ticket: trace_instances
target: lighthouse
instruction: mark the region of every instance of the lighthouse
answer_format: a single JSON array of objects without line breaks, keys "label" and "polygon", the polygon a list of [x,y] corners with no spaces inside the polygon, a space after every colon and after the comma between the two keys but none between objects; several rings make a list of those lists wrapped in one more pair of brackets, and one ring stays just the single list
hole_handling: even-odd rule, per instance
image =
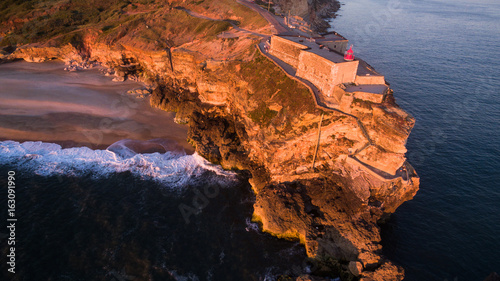
[{"label": "lighthouse", "polygon": [[349,61],[353,61],[354,59],[354,54],[352,49],[353,45],[351,45],[349,49],[349,50],[346,51],[344,55],[344,60]]}]

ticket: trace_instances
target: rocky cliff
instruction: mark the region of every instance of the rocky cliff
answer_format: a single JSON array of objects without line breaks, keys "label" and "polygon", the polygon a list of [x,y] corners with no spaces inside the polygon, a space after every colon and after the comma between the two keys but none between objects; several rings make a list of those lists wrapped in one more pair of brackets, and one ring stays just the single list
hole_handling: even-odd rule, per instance
[{"label": "rocky cliff", "polygon": [[336,17],[336,13],[340,8],[340,2],[336,0],[277,0],[276,3],[280,9],[283,14],[288,14],[292,15],[299,16],[307,20],[313,27],[317,32],[325,32],[330,26],[327,20]]},{"label": "rocky cliff", "polygon": [[[239,22],[238,28],[219,21],[194,17],[174,7],[185,4],[181,1],[173,1],[169,5],[151,7],[145,6],[134,13],[122,12],[119,23],[86,26],[63,35],[58,34],[31,44],[12,43],[16,32],[15,20],[9,30],[4,30],[3,61],[18,59],[37,62],[55,59],[66,61],[96,61],[113,70],[119,77],[142,80],[152,88],[151,105],[177,113],[176,119],[189,125],[189,138],[200,155],[229,169],[249,170],[256,198],[253,220],[260,223],[262,230],[285,239],[295,239],[304,244],[311,259],[313,275],[341,276],[343,280],[402,280],[404,271],[383,257],[378,221],[415,195],[419,184],[418,176],[404,158],[406,140],[415,120],[396,105],[391,93],[381,105],[363,101],[353,101],[348,114],[318,107],[309,89],[286,75],[277,66],[260,54],[255,46],[262,38],[246,29],[258,30],[263,33],[270,29],[248,10],[241,7],[183,6],[212,17],[215,9],[229,9],[232,13],[231,20]],[[391,165],[405,163],[407,176],[384,175],[350,157],[367,146],[362,157]],[[182,23],[195,25],[191,28],[184,28]]]}]

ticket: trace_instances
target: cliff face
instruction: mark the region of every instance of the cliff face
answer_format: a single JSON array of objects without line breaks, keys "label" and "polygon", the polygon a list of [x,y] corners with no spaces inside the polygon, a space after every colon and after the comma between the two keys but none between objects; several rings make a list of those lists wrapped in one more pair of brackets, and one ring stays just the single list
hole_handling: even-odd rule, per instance
[{"label": "cliff face", "polygon": [[[409,164],[406,164],[407,175],[395,177],[378,173],[350,156],[360,150],[364,153],[356,156],[367,164],[371,161],[397,167],[405,162],[406,141],[415,120],[396,105],[391,93],[382,104],[357,101],[350,105],[350,115],[316,106],[313,96],[305,86],[287,76],[276,66],[260,54],[254,46],[261,40],[257,36],[227,27],[224,35],[208,36],[211,27],[204,31],[202,37],[188,33],[170,34],[167,44],[138,40],[135,34],[155,28],[153,16],[145,26],[131,27],[125,35],[111,39],[98,29],[84,31],[80,44],[62,44],[51,40],[34,44],[20,46],[12,53],[4,55],[3,60],[23,59],[38,62],[56,58],[66,61],[97,61],[117,72],[120,76],[135,77],[151,85],[154,89],[151,99],[152,106],[177,112],[176,119],[189,125],[189,138],[200,155],[227,168],[243,169],[252,172],[251,182],[256,195],[254,220],[259,222],[263,230],[279,237],[299,240],[305,245],[308,255],[318,262],[312,273],[324,273],[324,264],[334,259],[328,266],[332,272],[348,280],[359,274],[366,280],[401,280],[404,275],[402,270],[383,258],[377,222],[386,214],[394,212],[398,206],[415,195],[419,184],[418,177]],[[131,63],[137,66],[132,69],[122,67]],[[173,14],[179,10],[170,9]]]},{"label": "cliff face", "polygon": [[290,15],[294,15],[299,16],[305,19],[310,23],[311,23],[314,29],[319,32],[325,32],[330,26],[326,20],[336,17],[336,13],[340,8],[340,2],[336,0],[277,0],[276,3],[284,14],[288,14],[290,11]]}]

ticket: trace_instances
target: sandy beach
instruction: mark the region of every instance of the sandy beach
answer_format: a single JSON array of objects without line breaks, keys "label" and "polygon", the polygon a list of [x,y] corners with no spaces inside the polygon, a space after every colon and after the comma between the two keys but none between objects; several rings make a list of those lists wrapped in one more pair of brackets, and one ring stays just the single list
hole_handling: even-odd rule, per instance
[{"label": "sandy beach", "polygon": [[73,72],[64,71],[64,64],[60,62],[51,62],[38,64],[23,62],[0,64],[0,139],[20,141],[40,141],[58,143],[64,147],[85,146],[95,149],[102,149],[122,139],[147,140],[160,138],[176,141],[190,153],[194,150],[186,140],[187,126],[177,124],[173,121],[175,114],[149,107],[149,98],[138,98],[127,93],[127,91],[145,86],[136,82],[113,82],[111,77],[104,76],[96,69]]}]

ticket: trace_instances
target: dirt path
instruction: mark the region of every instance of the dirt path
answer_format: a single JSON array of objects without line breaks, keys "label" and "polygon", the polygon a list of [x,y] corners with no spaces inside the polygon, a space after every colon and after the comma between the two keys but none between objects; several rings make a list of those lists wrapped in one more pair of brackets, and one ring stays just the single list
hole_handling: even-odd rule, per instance
[{"label": "dirt path", "polygon": [[187,13],[191,16],[198,18],[215,21],[224,21],[230,23],[235,30],[243,32],[257,36],[264,38],[269,37],[269,35],[264,34],[249,30],[241,28],[231,20],[226,20],[211,18],[197,13],[185,8],[181,7],[176,7],[175,9],[181,10],[186,12]]},{"label": "dirt path", "polygon": [[291,30],[282,23],[272,14],[266,10],[256,4],[252,2],[249,2],[245,0],[236,0],[236,2],[246,6],[247,7],[257,12],[267,20],[277,31],[277,33],[281,33],[288,32]]}]

